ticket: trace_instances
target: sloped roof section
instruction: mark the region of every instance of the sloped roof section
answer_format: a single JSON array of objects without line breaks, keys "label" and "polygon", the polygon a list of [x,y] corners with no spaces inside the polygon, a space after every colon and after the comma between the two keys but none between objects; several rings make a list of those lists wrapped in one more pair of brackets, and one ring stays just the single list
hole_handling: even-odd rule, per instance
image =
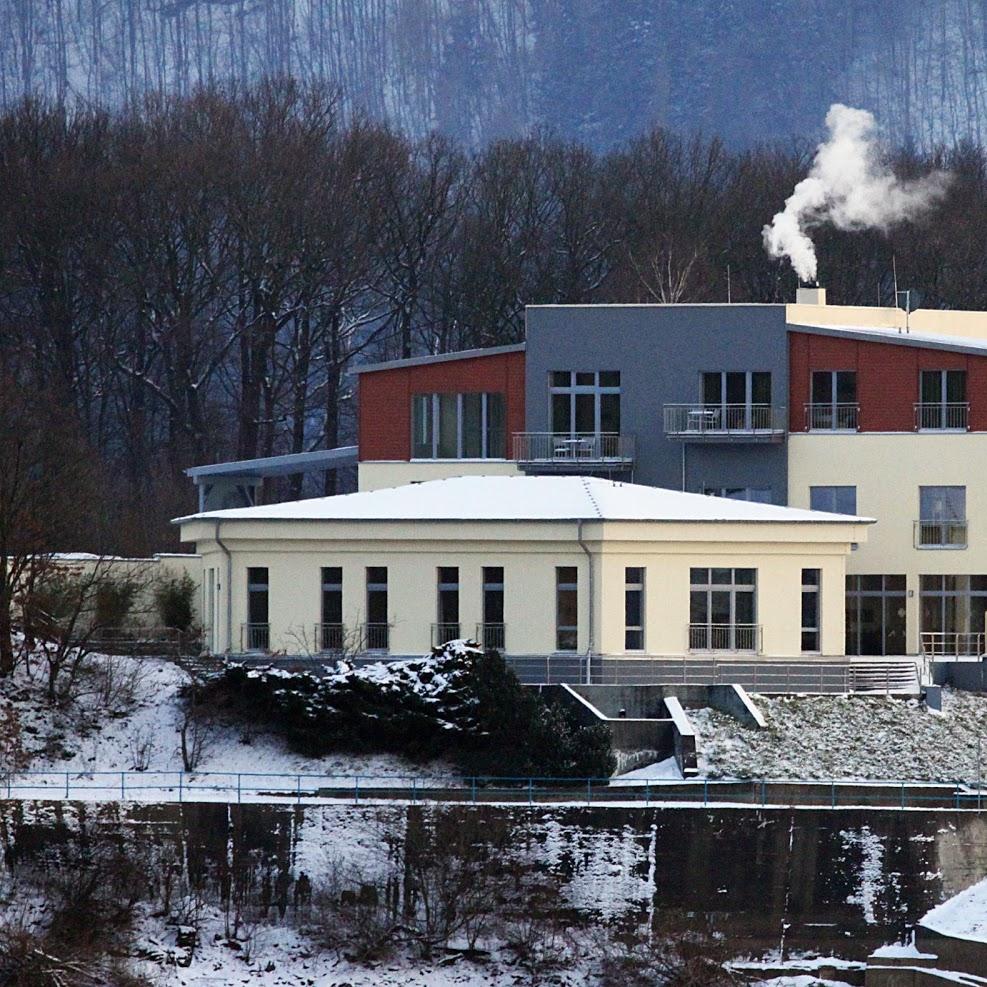
[{"label": "sloped roof section", "polygon": [[671,522],[870,523],[871,519],[728,499],[589,477],[567,476],[463,476],[370,491],[261,506],[216,511],[180,518],[175,523],[199,520],[364,521],[543,521],[582,520]]}]

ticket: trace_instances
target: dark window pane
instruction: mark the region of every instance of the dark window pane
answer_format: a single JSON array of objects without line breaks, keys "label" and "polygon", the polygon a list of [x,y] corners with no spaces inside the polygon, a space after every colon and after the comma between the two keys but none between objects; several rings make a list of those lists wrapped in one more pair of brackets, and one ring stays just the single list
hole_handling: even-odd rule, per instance
[{"label": "dark window pane", "polygon": [[857,377],[856,372],[850,371],[841,371],[836,373],[836,399],[837,403],[855,403],[857,400]]},{"label": "dark window pane", "polygon": [[478,393],[467,393],[462,396],[462,457],[467,458],[481,458],[483,454],[483,420],[482,415],[483,395]]},{"label": "dark window pane", "polygon": [[771,401],[771,376],[770,372],[752,372],[751,377],[751,404],[757,404],[770,405]]},{"label": "dark window pane", "polygon": [[619,387],[621,383],[621,376],[619,371],[601,371],[599,375],[599,383],[601,387]]},{"label": "dark window pane", "polygon": [[388,579],[388,571],[386,567],[368,567],[367,572],[367,580],[368,584],[380,584],[386,587]]},{"label": "dark window pane", "polygon": [[578,606],[577,591],[569,589],[559,589],[558,596],[557,624],[560,628],[577,626],[578,621]]},{"label": "dark window pane", "polygon": [[726,404],[745,404],[747,400],[747,377],[746,373],[740,372],[729,372],[725,374],[726,382]]},{"label": "dark window pane", "polygon": [[833,398],[833,386],[832,373],[829,371],[814,371],[812,374],[811,386],[812,384],[812,404],[828,404],[832,402]]},{"label": "dark window pane", "polygon": [[805,652],[813,652],[819,650],[818,635],[818,631],[803,631],[801,635],[801,650]]},{"label": "dark window pane", "polygon": [[732,571],[728,568],[713,568],[711,571],[711,582],[714,584],[729,584],[732,580]]},{"label": "dark window pane", "polygon": [[625,582],[628,584],[639,584],[643,582],[643,577],[644,569],[641,567],[627,567],[625,570]]},{"label": "dark window pane", "polygon": [[441,394],[438,399],[439,403],[438,450],[438,457],[450,459],[458,458],[458,394]]},{"label": "dark window pane", "polygon": [[906,575],[889,575],[885,577],[885,588],[887,591],[904,593],[906,589]]},{"label": "dark window pane", "polygon": [[739,624],[755,624],[755,593],[737,593],[735,597],[735,621]]},{"label": "dark window pane", "polygon": [[820,573],[819,569],[802,569],[802,585],[818,585],[820,580]]},{"label": "dark window pane", "polygon": [[575,394],[575,432],[594,434],[596,430],[596,396],[592,394]]},{"label": "dark window pane", "polygon": [[643,650],[643,630],[635,628],[629,628],[625,630],[625,642],[624,646],[626,650]]},{"label": "dark window pane", "polygon": [[619,433],[621,425],[620,412],[620,394],[601,394],[600,399],[600,415],[601,419],[600,428],[601,433]]},{"label": "dark window pane", "polygon": [[413,433],[412,452],[413,458],[429,458],[433,457],[432,438],[432,395],[428,394],[412,396],[412,429]]},{"label": "dark window pane", "polygon": [[738,585],[743,585],[754,586],[756,577],[756,570],[752,568],[735,569],[735,583]]},{"label": "dark window pane", "polygon": [[567,393],[557,393],[552,395],[552,432],[569,435],[571,431],[571,409],[572,395]]},{"label": "dark window pane", "polygon": [[635,589],[627,589],[625,592],[625,626],[641,626],[643,622],[642,615],[642,600],[643,594],[641,590]]},{"label": "dark window pane", "polygon": [[571,383],[571,371],[553,371],[550,375],[550,382],[552,387],[569,387]]},{"label": "dark window pane", "polygon": [[708,405],[714,405],[719,406],[722,402],[722,377],[720,373],[716,372],[707,372],[702,374],[703,402]]},{"label": "dark window pane", "polygon": [[880,592],[883,588],[884,581],[882,575],[860,575],[860,586],[861,590],[871,592]]},{"label": "dark window pane", "polygon": [[920,399],[923,404],[939,404],[942,400],[942,376],[940,371],[928,370],[923,370],[920,374]]},{"label": "dark window pane", "polygon": [[690,623],[706,623],[708,619],[708,595],[706,591],[692,591],[690,594]]},{"label": "dark window pane", "polygon": [[490,393],[486,395],[487,413],[486,456],[490,458],[506,458],[506,436],[504,402],[504,396],[500,393]]},{"label": "dark window pane", "polygon": [[709,583],[710,570],[706,568],[690,568],[690,583],[693,585],[705,585]]},{"label": "dark window pane", "polygon": [[966,401],[966,372],[961,370],[953,370],[946,373],[946,400],[950,403],[961,403]]},{"label": "dark window pane", "polygon": [[596,382],[596,372],[576,372],[575,377],[575,384],[578,386],[595,386]]},{"label": "dark window pane", "polygon": [[577,581],[577,567],[557,567],[557,581],[559,585],[567,584],[568,585],[574,585]]}]

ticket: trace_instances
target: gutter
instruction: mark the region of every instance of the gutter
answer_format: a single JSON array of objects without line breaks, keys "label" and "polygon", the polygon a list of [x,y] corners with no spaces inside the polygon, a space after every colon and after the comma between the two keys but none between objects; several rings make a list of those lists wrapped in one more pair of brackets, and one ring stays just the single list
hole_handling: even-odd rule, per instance
[{"label": "gutter", "polygon": [[588,645],[586,655],[586,683],[591,682],[590,667],[591,658],[594,652],[595,634],[594,607],[594,577],[593,556],[583,539],[583,519],[578,519],[577,524],[577,540],[588,560],[588,566],[589,576],[588,581],[589,603],[588,628]]},{"label": "gutter", "polygon": [[217,544],[223,552],[226,558],[226,646],[225,650],[227,654],[232,653],[232,557],[228,548],[222,541],[220,536],[221,520],[216,520],[215,525],[215,533],[214,537]]}]

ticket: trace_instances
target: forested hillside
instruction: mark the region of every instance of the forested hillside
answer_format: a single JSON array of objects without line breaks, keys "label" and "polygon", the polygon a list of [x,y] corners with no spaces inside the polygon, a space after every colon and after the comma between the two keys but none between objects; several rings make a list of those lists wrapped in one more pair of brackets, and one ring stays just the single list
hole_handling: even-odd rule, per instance
[{"label": "forested hillside", "polygon": [[[393,128],[344,115],[332,91],[279,81],[232,96],[215,89],[187,98],[155,99],[129,111],[67,110],[36,102],[18,104],[0,115],[0,487],[0,505],[16,491],[17,472],[43,471],[48,504],[35,537],[47,547],[141,553],[175,544],[167,519],[194,507],[192,487],[180,471],[195,463],[333,446],[353,439],[353,380],[346,371],[356,361],[521,340],[525,304],[544,302],[726,301],[773,301],[792,300],[796,280],[788,263],[767,257],[760,232],[807,169],[810,155],[781,148],[732,153],[716,140],[685,140],[658,129],[605,154],[546,136],[501,140],[474,152],[438,135],[414,140]],[[987,225],[987,160],[980,149],[960,145],[933,155],[901,152],[894,161],[899,174],[918,175],[937,165],[953,172],[946,196],[923,220],[881,232],[815,231],[820,275],[834,303],[891,303],[893,255],[899,278],[926,306],[987,307],[987,265],[981,236]],[[296,495],[303,490],[297,477],[272,494]]]},{"label": "forested hillside", "polygon": [[342,88],[347,102],[418,137],[434,128],[472,147],[542,125],[603,150],[659,124],[680,132],[717,134],[734,147],[817,132],[828,104],[838,99],[876,112],[897,144],[911,141],[921,148],[983,135],[987,119],[987,4],[976,0],[430,0],[0,0],[0,99],[9,103],[31,93],[115,107],[151,90],[187,94],[199,83],[253,81],[270,74],[325,81]]}]

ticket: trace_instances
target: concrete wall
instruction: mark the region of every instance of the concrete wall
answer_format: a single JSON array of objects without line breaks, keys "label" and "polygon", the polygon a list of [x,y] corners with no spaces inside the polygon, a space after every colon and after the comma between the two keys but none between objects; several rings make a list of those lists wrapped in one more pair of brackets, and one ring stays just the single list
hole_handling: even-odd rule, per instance
[{"label": "concrete wall", "polygon": [[[461,635],[472,636],[482,617],[482,566],[503,566],[505,574],[506,651],[511,654],[552,654],[556,645],[556,566],[578,568],[580,617],[577,653],[624,654],[623,606],[625,565],[646,568],[646,653],[682,656],[688,647],[689,569],[693,566],[750,566],[757,570],[764,655],[785,657],[800,653],[800,569],[807,566],[823,570],[823,652],[839,655],[843,641],[843,587],[845,558],[851,541],[867,537],[863,526],[849,524],[587,523],[582,532],[593,559],[593,635],[590,641],[590,570],[573,522],[513,523],[289,522],[285,521],[224,521],[219,537],[231,558],[216,541],[215,523],[191,522],[183,526],[183,538],[195,541],[202,555],[204,598],[214,599],[203,611],[214,650],[241,650],[241,626],[247,622],[247,569],[259,565],[269,568],[271,649],[297,655],[316,650],[315,626],[321,619],[320,568],[327,565],[342,566],[344,623],[353,630],[366,621],[366,567],[388,567],[392,654],[420,654],[431,648],[431,626],[436,620],[436,570],[441,566],[459,567]],[[227,583],[233,588],[227,617]]]},{"label": "concrete wall", "polygon": [[[987,460],[987,434],[906,433],[792,434],[789,438],[789,504],[794,507],[809,507],[812,485],[848,484],[857,486],[857,514],[878,519],[870,529],[867,541],[847,559],[847,573],[907,575],[906,638],[908,653],[917,653],[919,646],[919,574],[987,574],[987,484],[983,483],[983,465]],[[919,519],[919,487],[923,485],[965,485],[969,544],[965,550],[914,548],[914,522]]]},{"label": "concrete wall", "polygon": [[938,685],[948,685],[962,690],[978,692],[987,692],[987,661],[938,661],[930,663],[933,682]]},{"label": "concrete wall", "polygon": [[549,373],[554,370],[620,370],[622,431],[634,435],[636,442],[635,482],[696,492],[703,486],[772,487],[774,503],[784,504],[787,492],[785,443],[736,445],[687,443],[666,439],[663,429],[663,405],[675,403],[699,402],[702,371],[771,371],[773,404],[785,407],[788,393],[788,344],[783,305],[677,305],[591,305],[528,306],[526,310],[526,426],[529,431],[550,431]]}]

